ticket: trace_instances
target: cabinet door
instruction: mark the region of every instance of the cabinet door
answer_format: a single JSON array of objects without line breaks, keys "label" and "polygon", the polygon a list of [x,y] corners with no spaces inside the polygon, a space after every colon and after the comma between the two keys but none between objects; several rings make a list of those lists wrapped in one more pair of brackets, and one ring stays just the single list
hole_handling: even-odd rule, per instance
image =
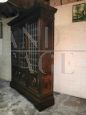
[{"label": "cabinet door", "polygon": [[39,70],[38,65],[39,57],[39,53],[38,49],[39,51],[38,41],[39,43],[38,38],[38,22],[36,21],[37,22],[30,23],[26,23],[24,27],[24,39],[25,43],[24,41],[24,46],[27,46],[25,47],[26,55],[26,60],[28,64],[29,76],[28,74],[29,80],[29,85],[30,83],[29,88],[30,89],[37,92],[39,88],[39,80],[38,73],[39,75],[38,70],[39,72],[38,68]]}]

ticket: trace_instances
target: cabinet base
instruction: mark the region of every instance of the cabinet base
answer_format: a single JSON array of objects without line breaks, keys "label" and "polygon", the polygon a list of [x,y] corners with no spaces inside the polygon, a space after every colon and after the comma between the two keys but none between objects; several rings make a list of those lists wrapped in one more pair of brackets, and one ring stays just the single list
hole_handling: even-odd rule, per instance
[{"label": "cabinet base", "polygon": [[31,102],[33,103],[36,108],[40,111],[42,111],[47,108],[53,105],[54,105],[54,99],[53,95],[48,96],[44,98],[39,98],[32,94],[31,93],[31,92],[25,90],[25,88],[16,83],[17,82],[11,81],[10,86],[15,89],[24,96]]}]

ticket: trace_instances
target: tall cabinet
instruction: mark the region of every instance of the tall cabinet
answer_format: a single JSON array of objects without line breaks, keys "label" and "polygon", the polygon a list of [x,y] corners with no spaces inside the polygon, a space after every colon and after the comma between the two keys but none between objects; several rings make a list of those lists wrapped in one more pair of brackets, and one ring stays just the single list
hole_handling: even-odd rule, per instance
[{"label": "tall cabinet", "polygon": [[11,46],[12,72],[12,79],[10,84],[12,88],[14,88],[20,92],[22,94],[29,100],[33,103],[38,110],[41,111],[48,107],[53,105],[54,104],[53,89],[53,76],[54,52],[54,15],[56,11],[56,9],[48,5],[42,4],[38,5],[35,5],[29,9],[28,10],[24,10],[22,14],[17,17],[7,24],[11,26],[12,35],[11,40]]}]

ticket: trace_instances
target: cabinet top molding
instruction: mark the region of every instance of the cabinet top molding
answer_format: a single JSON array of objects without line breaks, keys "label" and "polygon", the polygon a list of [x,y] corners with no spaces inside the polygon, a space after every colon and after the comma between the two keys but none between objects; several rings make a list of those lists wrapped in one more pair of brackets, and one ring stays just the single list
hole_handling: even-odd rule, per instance
[{"label": "cabinet top molding", "polygon": [[[40,4],[36,5],[30,8],[31,9],[27,9],[21,10],[23,11],[19,14],[20,15],[8,23],[9,26],[15,25],[19,23],[23,20],[25,20],[28,16],[29,18],[33,16],[32,15],[35,17],[39,16],[40,18],[40,13],[43,11],[48,12],[52,14],[54,14],[57,10],[57,9],[51,6],[43,4]],[[44,15],[45,15],[45,14],[44,13]]]}]

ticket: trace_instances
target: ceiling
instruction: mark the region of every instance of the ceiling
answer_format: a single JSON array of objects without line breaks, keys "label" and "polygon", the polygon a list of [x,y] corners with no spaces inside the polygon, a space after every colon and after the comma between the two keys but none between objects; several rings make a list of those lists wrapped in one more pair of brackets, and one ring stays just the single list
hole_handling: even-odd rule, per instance
[{"label": "ceiling", "polygon": [[50,0],[50,4],[53,6],[57,6],[67,4],[79,1],[83,1],[81,0]]}]

